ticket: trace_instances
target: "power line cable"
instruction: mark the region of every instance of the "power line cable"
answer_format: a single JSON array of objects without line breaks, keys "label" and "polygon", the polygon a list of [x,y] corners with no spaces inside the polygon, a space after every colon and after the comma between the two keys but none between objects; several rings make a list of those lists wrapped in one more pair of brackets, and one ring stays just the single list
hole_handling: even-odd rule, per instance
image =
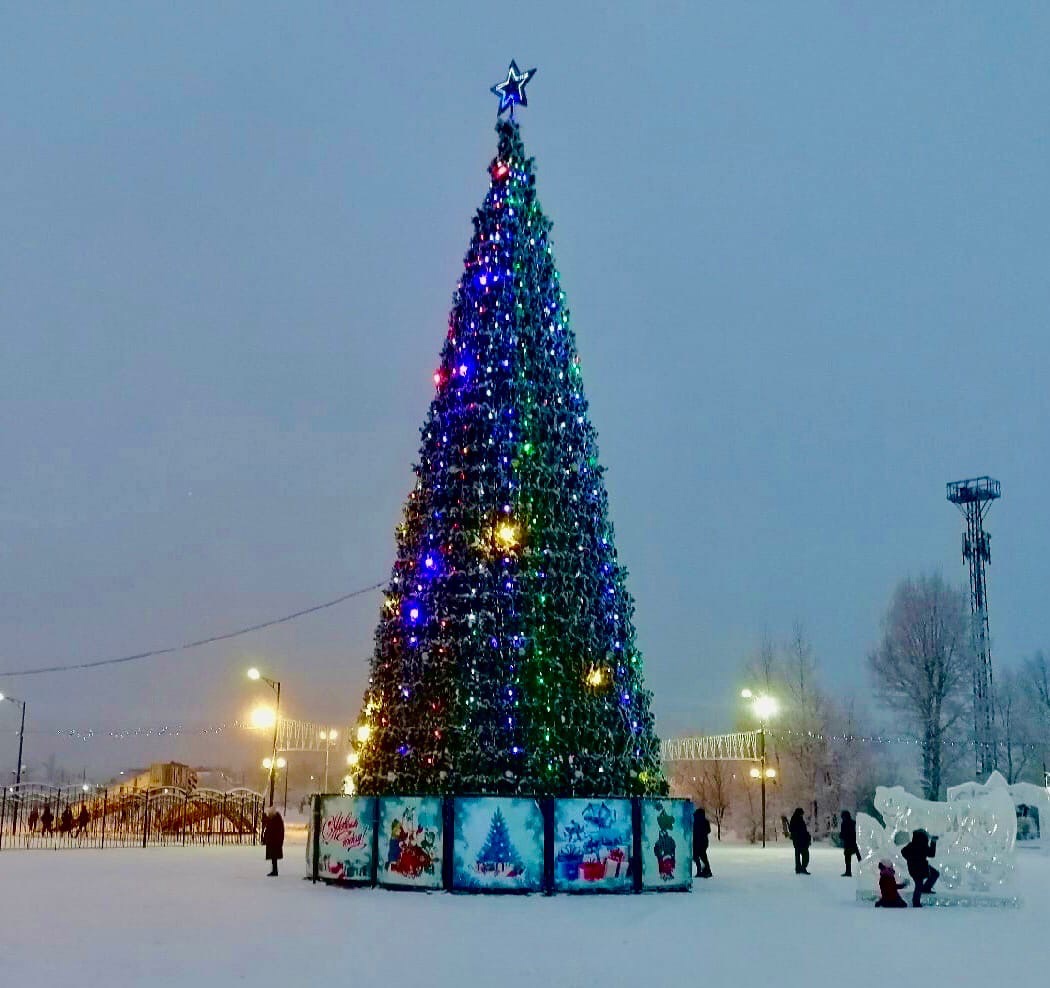
[{"label": "power line cable", "polygon": [[146,651],[130,655],[67,665],[61,665],[15,670],[0,671],[0,677],[26,676],[67,672],[127,663],[176,653],[231,639],[291,621],[337,605],[349,600],[382,588],[386,583],[380,582],[350,592],[328,601],[278,618],[272,619],[233,631],[174,646]]}]

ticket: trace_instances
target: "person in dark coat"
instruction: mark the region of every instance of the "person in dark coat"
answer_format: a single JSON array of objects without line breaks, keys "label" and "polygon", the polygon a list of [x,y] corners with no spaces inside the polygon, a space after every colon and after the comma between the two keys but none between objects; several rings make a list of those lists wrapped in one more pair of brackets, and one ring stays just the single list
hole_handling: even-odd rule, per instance
[{"label": "person in dark coat", "polygon": [[51,835],[53,827],[53,814],[49,805],[45,805],[41,818],[42,835]]},{"label": "person in dark coat", "polygon": [[840,836],[845,862],[845,870],[842,877],[852,877],[851,865],[854,855],[859,862],[861,858],[857,843],[856,824],[849,811],[842,811],[841,818]]},{"label": "person in dark coat", "polygon": [[921,894],[931,893],[940,873],[928,863],[936,854],[936,836],[931,840],[925,829],[918,829],[913,832],[912,840],[900,850],[907,864],[909,873],[914,883],[912,902],[913,907],[921,908]]},{"label": "person in dark coat", "polygon": [[35,805],[29,813],[28,822],[28,830],[30,834],[34,833],[39,819],[39,812]]},{"label": "person in dark coat", "polygon": [[283,847],[285,830],[283,819],[278,811],[272,806],[265,811],[262,829],[262,841],[265,847],[265,858],[272,863],[269,877],[276,877],[278,873],[278,860],[283,859]]},{"label": "person in dark coat", "polygon": [[83,837],[90,822],[90,816],[88,811],[86,805],[82,805],[77,820],[77,838]]},{"label": "person in dark coat", "polygon": [[74,825],[73,820],[73,816],[71,808],[67,805],[63,810],[60,819],[59,832],[63,834],[71,834]]},{"label": "person in dark coat", "polygon": [[712,874],[708,856],[709,839],[711,830],[710,824],[702,807],[697,807],[694,813],[693,822],[693,858],[697,868],[697,876],[703,878],[711,878]]},{"label": "person in dark coat", "polygon": [[875,907],[892,908],[906,908],[906,904],[899,894],[899,889],[904,888],[907,882],[897,882],[895,870],[892,863],[888,858],[879,862],[879,890],[880,896],[875,903]]},{"label": "person in dark coat", "polygon": [[795,863],[795,873],[809,875],[808,869],[809,857],[809,848],[811,844],[811,837],[806,825],[802,808],[796,808],[789,822],[789,832],[794,847]]}]

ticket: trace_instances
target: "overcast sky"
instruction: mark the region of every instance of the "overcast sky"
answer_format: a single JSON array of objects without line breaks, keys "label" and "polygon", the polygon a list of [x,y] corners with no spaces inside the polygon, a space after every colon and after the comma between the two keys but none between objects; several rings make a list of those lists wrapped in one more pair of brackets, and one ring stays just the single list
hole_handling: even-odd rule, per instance
[{"label": "overcast sky", "polygon": [[[511,58],[537,71],[521,118],[573,317],[618,535],[661,735],[731,726],[741,664],[765,632],[781,640],[803,621],[830,688],[865,693],[865,662],[896,581],[934,567],[962,583],[961,518],[945,498],[945,481],[988,473],[1004,483],[991,519],[990,615],[997,664],[1050,647],[1046,605],[1050,313],[1050,202],[1047,198],[1050,10],[1040,3],[687,3],[483,3],[0,4],[0,656],[0,671],[123,655],[249,625],[387,578],[452,295],[495,147],[493,86]],[[254,695],[242,672],[253,661],[282,679],[290,714],[343,723],[358,711],[380,598],[377,593],[281,628],[166,659],[64,675],[0,679],[0,690],[27,698],[34,731],[218,724],[242,716]],[[97,769],[149,760],[136,741],[71,743],[32,732],[26,758],[36,766],[50,752]],[[0,768],[13,767],[17,708],[0,703]],[[148,747],[153,757],[184,754],[175,741]]]}]

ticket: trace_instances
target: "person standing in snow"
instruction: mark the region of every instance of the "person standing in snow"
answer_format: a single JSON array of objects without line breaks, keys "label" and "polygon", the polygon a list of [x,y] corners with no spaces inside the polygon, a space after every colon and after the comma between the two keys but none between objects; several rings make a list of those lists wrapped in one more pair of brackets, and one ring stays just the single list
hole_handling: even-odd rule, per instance
[{"label": "person standing in snow", "polygon": [[693,822],[693,857],[697,867],[697,876],[703,878],[711,878],[712,874],[708,856],[709,839],[711,828],[710,824],[702,807],[697,807],[694,813]]},{"label": "person standing in snow", "polygon": [[921,908],[921,894],[933,892],[933,887],[939,876],[939,871],[931,866],[928,860],[936,856],[936,836],[931,840],[925,829],[918,829],[913,832],[912,840],[900,850],[907,864],[909,873],[914,883],[912,902],[913,907]]},{"label": "person standing in snow", "polygon": [[46,836],[52,834],[53,828],[53,814],[49,805],[45,804],[41,817],[42,835]]},{"label": "person standing in snow", "polygon": [[263,820],[261,839],[265,847],[265,859],[272,862],[271,870],[268,874],[269,877],[278,877],[278,860],[283,859],[283,847],[285,830],[283,819],[275,807],[271,806],[265,812]]},{"label": "person standing in snow", "polygon": [[840,837],[845,860],[845,870],[842,877],[852,877],[851,865],[854,855],[859,862],[861,858],[857,843],[856,824],[849,811],[843,810],[841,816]]},{"label": "person standing in snow", "polygon": [[879,890],[880,896],[875,903],[875,907],[892,908],[906,908],[906,904],[899,894],[899,889],[904,888],[907,882],[898,883],[892,862],[888,859],[884,859],[879,862]]},{"label": "person standing in snow", "polygon": [[795,873],[809,875],[808,869],[809,857],[809,848],[811,844],[811,837],[805,822],[803,809],[800,807],[795,809],[789,823],[789,832],[794,847],[795,863]]}]

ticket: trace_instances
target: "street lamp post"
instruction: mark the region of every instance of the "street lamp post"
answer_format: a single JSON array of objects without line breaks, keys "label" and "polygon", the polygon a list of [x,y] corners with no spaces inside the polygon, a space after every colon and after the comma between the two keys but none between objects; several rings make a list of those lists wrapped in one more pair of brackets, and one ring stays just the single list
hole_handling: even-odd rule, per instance
[{"label": "street lamp post", "polygon": [[247,671],[248,678],[254,681],[261,680],[275,690],[276,696],[272,752],[269,769],[269,807],[274,805],[275,778],[274,771],[277,761],[278,734],[280,714],[281,683],[277,681],[262,675],[258,669],[253,667]]},{"label": "street lamp post", "polygon": [[19,734],[18,756],[17,757],[15,787],[19,788],[21,779],[26,709],[26,701],[22,700],[0,693],[0,702],[5,700],[21,705],[21,720]]},{"label": "street lamp post", "polygon": [[276,757],[263,759],[263,767],[269,771],[271,790],[272,796],[272,788],[276,770],[284,770],[284,787],[283,810],[284,814],[287,815],[288,781],[287,762],[285,757]]},{"label": "street lamp post", "polygon": [[[759,777],[761,789],[762,847],[766,847],[767,835],[766,784],[768,779],[775,778],[775,770],[767,767],[766,736],[766,721],[777,712],[777,701],[768,695],[754,695],[750,689],[743,689],[740,697],[751,701],[753,711],[759,721],[759,756],[760,766],[757,773]],[[752,769],[751,776],[755,777],[756,772]]]},{"label": "street lamp post", "polygon": [[325,759],[324,792],[328,793],[329,767],[329,760],[331,743],[338,739],[338,732],[334,729],[320,732],[320,739],[325,742]]}]

